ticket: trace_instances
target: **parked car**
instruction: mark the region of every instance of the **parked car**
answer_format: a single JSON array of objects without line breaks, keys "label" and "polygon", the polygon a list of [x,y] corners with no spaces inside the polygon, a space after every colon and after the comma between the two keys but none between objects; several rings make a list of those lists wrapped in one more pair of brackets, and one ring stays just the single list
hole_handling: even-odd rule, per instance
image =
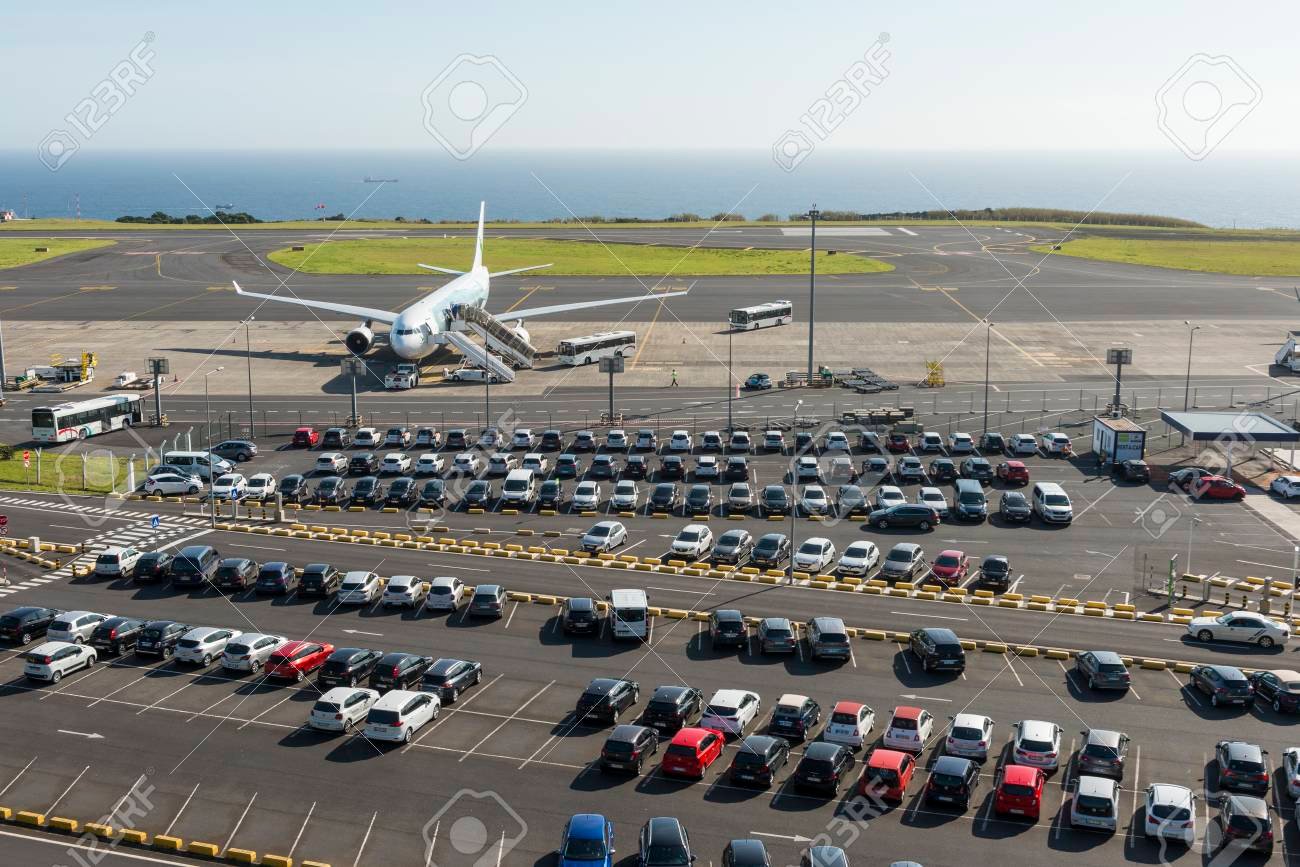
[{"label": "parked car", "polygon": [[284,503],[301,503],[308,497],[308,483],[305,477],[299,474],[291,474],[280,479],[278,491]]},{"label": "parked car", "polygon": [[769,786],[773,784],[779,771],[787,765],[790,757],[790,744],[785,739],[766,735],[748,735],[739,743],[728,770],[728,776],[733,783],[743,785]]},{"label": "parked car", "polygon": [[1119,787],[1115,780],[1094,776],[1083,775],[1074,780],[1074,790],[1069,813],[1069,822],[1072,827],[1093,829],[1112,832],[1117,829],[1119,818]]},{"label": "parked car", "polygon": [[393,690],[382,696],[367,713],[363,734],[368,740],[403,743],[409,743],[413,740],[415,732],[438,716],[441,705],[436,694],[411,692],[404,690]]},{"label": "parked car", "polygon": [[195,627],[182,635],[176,646],[175,658],[180,661],[203,667],[209,666],[215,659],[220,659],[230,641],[242,635],[241,631],[227,628],[215,627]]},{"label": "parked car", "polygon": [[940,552],[935,558],[931,565],[931,575],[946,586],[951,587],[962,585],[969,576],[969,558],[961,550],[949,549]]},{"label": "parked car", "polygon": [[239,592],[255,587],[259,571],[258,564],[251,559],[238,557],[224,558],[218,564],[211,583],[218,591]]},{"label": "parked car", "polygon": [[105,614],[79,610],[63,612],[49,623],[45,636],[48,641],[82,644],[88,640],[98,625],[108,618]]},{"label": "parked car", "polygon": [[1075,655],[1074,669],[1078,678],[1092,690],[1108,689],[1129,690],[1131,677],[1121,657],[1113,651],[1084,650]]},{"label": "parked car", "polygon": [[454,703],[464,691],[480,683],[483,675],[482,665],[478,661],[449,658],[436,659],[425,672],[421,686],[423,690],[437,693],[443,704]]},{"label": "parked car", "polygon": [[618,521],[600,521],[592,526],[581,539],[581,545],[583,550],[592,554],[608,552],[626,543],[627,539],[626,527]]},{"label": "parked car", "polygon": [[267,677],[301,682],[309,675],[320,669],[334,652],[335,648],[332,644],[307,641],[288,641],[275,649],[266,662],[266,673]]},{"label": "parked car", "polygon": [[1219,788],[1232,791],[1242,791],[1260,794],[1267,794],[1270,783],[1270,768],[1266,758],[1268,752],[1256,745],[1245,741],[1223,740],[1216,744],[1215,753]]},{"label": "parked car", "polygon": [[168,576],[173,557],[170,553],[162,551],[143,553],[137,560],[131,574],[132,579],[138,583],[150,583],[162,580]]},{"label": "parked car", "polygon": [[934,723],[934,717],[925,709],[912,706],[897,706],[894,710],[882,738],[881,744],[886,748],[915,753],[919,753],[930,739]]},{"label": "parked car", "polygon": [[21,655],[24,661],[23,672],[27,679],[53,683],[57,683],[66,675],[92,667],[98,659],[95,649],[77,643],[54,641],[48,641]]},{"label": "parked car", "polygon": [[[1146,461],[1139,459],[1128,459],[1114,464],[1112,468],[1113,474],[1124,481],[1143,483],[1151,481],[1150,468]],[[1276,478],[1273,483],[1276,484]]]},{"label": "parked car", "polygon": [[951,717],[948,732],[944,742],[943,750],[945,754],[964,757],[981,761],[987,760],[993,747],[994,720],[986,716],[967,712],[961,712]]},{"label": "parked car", "polygon": [[[88,643],[102,653],[114,655],[120,655],[135,649],[136,642],[146,623],[143,619],[117,616],[109,618],[99,624],[92,633]],[[5,637],[5,618],[0,616],[0,637]]]},{"label": "parked car", "polygon": [[987,587],[999,588],[1004,589],[1010,585],[1011,577],[1011,568],[1007,557],[999,554],[990,554],[985,557],[981,564],[979,578],[980,582]]},{"label": "parked car", "polygon": [[394,575],[389,578],[384,588],[381,598],[381,604],[385,607],[409,608],[415,610],[424,602],[429,590],[429,584],[421,578],[411,575]]},{"label": "parked car", "polygon": [[963,811],[967,808],[976,795],[980,778],[980,766],[970,759],[949,755],[942,755],[935,760],[925,787],[924,798],[927,803],[951,805]]},{"label": "parked car", "polygon": [[1189,685],[1209,697],[1211,705],[1215,707],[1226,704],[1250,705],[1254,700],[1254,688],[1251,682],[1240,669],[1232,666],[1215,664],[1197,665],[1189,674]]},{"label": "parked car", "polygon": [[1016,723],[1013,729],[1013,746],[1012,755],[1014,763],[1053,770],[1059,766],[1060,756],[1061,727],[1053,723],[1039,720],[1024,720]]},{"label": "parked car", "polygon": [[316,563],[305,566],[299,578],[298,591],[301,596],[315,596],[326,597],[338,590],[342,580],[341,574],[332,565]]},{"label": "parked car", "polygon": [[757,637],[760,654],[765,655],[769,653],[795,653],[798,648],[798,636],[793,623],[786,617],[767,617],[759,621],[757,632]]},{"label": "parked car", "polygon": [[1172,839],[1189,846],[1196,841],[1196,794],[1188,787],[1172,784],[1154,784],[1147,787],[1144,800],[1144,833],[1147,838]]},{"label": "parked car", "polygon": [[776,533],[768,533],[759,538],[751,552],[751,560],[754,565],[775,568],[780,566],[789,559],[791,545],[789,539],[784,534]]},{"label": "parked car", "polygon": [[914,543],[906,542],[901,542],[894,545],[881,563],[880,573],[881,577],[890,580],[913,580],[918,570],[924,568],[924,553],[920,546]]},{"label": "parked car", "polygon": [[753,537],[748,531],[741,529],[732,529],[726,531],[719,537],[711,553],[711,557],[715,562],[742,565],[748,560],[754,545]]},{"label": "parked car", "polygon": [[374,573],[361,570],[355,570],[345,573],[336,595],[338,603],[342,605],[367,605],[376,601],[382,592],[382,586],[378,576]]},{"label": "parked car", "polygon": [[1264,650],[1280,645],[1284,646],[1289,639],[1289,627],[1283,623],[1256,613],[1240,611],[1227,613],[1212,617],[1193,617],[1186,626],[1186,633],[1202,642],[1219,641],[1254,644]]},{"label": "parked car", "polygon": [[1256,701],[1270,705],[1274,713],[1300,713],[1300,672],[1287,669],[1274,670],[1255,670],[1250,673],[1249,678]]},{"label": "parked car", "polygon": [[995,813],[1000,816],[1018,816],[1036,821],[1040,818],[1043,799],[1043,793],[1046,783],[1046,775],[1042,769],[1023,765],[1007,763],[1003,765],[997,778],[993,807]]},{"label": "parked car", "polygon": [[1107,729],[1092,728],[1081,733],[1083,740],[1075,759],[1075,769],[1078,774],[1084,774],[1122,779],[1130,740],[1128,736],[1121,732]]},{"label": "parked car", "polygon": [[257,456],[258,450],[256,443],[251,440],[239,439],[232,439],[223,441],[211,447],[210,451],[220,457],[242,463],[248,461]]},{"label": "parked car", "polygon": [[1004,521],[1010,522],[1027,523],[1032,519],[1032,507],[1027,497],[1019,491],[1006,491],[1001,494],[998,507],[999,515]]},{"label": "parked car", "polygon": [[687,726],[679,729],[674,735],[665,751],[661,764],[661,772],[669,776],[681,776],[697,779],[703,779],[708,769],[721,755],[725,739],[720,732],[706,728]]},{"label": "parked car", "polygon": [[303,426],[296,429],[292,437],[292,445],[296,447],[313,448],[320,442],[321,434],[312,428],[307,426]]},{"label": "parked car", "polygon": [[352,435],[346,428],[338,427],[330,427],[324,433],[321,442],[322,448],[333,449],[341,449],[350,448],[352,441]]},{"label": "parked car", "polygon": [[747,648],[749,643],[748,625],[741,611],[734,609],[716,609],[710,613],[708,630],[712,647],[716,650],[724,647]]},{"label": "parked car", "polygon": [[468,607],[468,615],[478,617],[489,617],[500,618],[504,612],[504,603],[506,599],[506,591],[501,585],[491,584],[481,584],[476,586]]},{"label": "parked car", "polygon": [[567,597],[562,601],[560,615],[561,630],[565,635],[582,634],[591,635],[600,632],[602,620],[595,601],[590,597]]},{"label": "parked car", "polygon": [[755,719],[761,707],[759,694],[747,690],[724,688],[716,691],[708,702],[698,723],[700,727],[711,729],[721,732],[726,736],[742,736],[745,730]]},{"label": "parked car", "polygon": [[370,688],[383,692],[391,689],[406,690],[418,688],[424,675],[435,661],[432,657],[403,652],[390,652],[381,657],[370,674],[368,684]]},{"label": "parked car", "polygon": [[639,685],[633,681],[616,678],[594,678],[579,697],[574,712],[577,725],[589,720],[593,722],[603,720],[611,724],[617,723],[619,716],[634,706],[639,700]]},{"label": "parked car", "polygon": [[1223,798],[1220,803],[1219,825],[1222,833],[1222,847],[1263,853],[1270,857],[1274,849],[1275,836],[1269,804],[1260,798],[1234,794]]},{"label": "parked car", "polygon": [[952,630],[940,627],[924,627],[914,630],[909,637],[909,650],[914,657],[919,660],[924,671],[929,672],[942,670],[960,673],[964,670],[966,662],[965,651],[960,640]]},{"label": "parked car", "polygon": [[856,789],[858,795],[872,799],[898,802],[902,801],[916,769],[916,759],[910,752],[882,747],[875,747],[866,758],[864,768]]},{"label": "parked car", "polygon": [[1028,468],[1022,461],[1016,460],[1000,462],[996,468],[996,476],[998,480],[1006,484],[1027,485],[1031,479]]},{"label": "parked car", "polygon": [[438,576],[431,579],[428,592],[425,598],[424,608],[428,610],[437,610],[454,611],[458,610],[466,591],[464,582],[460,578],[453,576]]},{"label": "parked car", "polygon": [[375,690],[353,687],[334,687],[320,696],[314,704],[308,718],[308,726],[318,731],[339,732],[351,730],[363,724],[371,709],[380,698],[380,694]]},{"label": "parked car", "polygon": [[833,706],[830,718],[821,735],[822,739],[829,742],[843,744],[855,749],[865,746],[868,737],[874,726],[875,717],[874,710],[865,703],[842,699]]},{"label": "parked car", "polygon": [[865,576],[878,564],[880,557],[879,549],[874,542],[859,540],[850,543],[842,553],[836,568],[839,574]]},{"label": "parked car", "polygon": [[659,741],[658,734],[652,729],[645,726],[632,724],[619,724],[612,730],[602,746],[600,758],[600,770],[605,771],[627,771],[637,775],[641,774],[648,758],[658,752]]},{"label": "parked car", "polygon": [[775,704],[768,726],[768,734],[803,741],[810,738],[812,732],[821,719],[822,712],[819,703],[807,696],[792,693],[782,694]]},{"label": "parked car", "polygon": [[638,867],[670,867],[670,865],[690,865],[696,861],[696,857],[692,854],[687,831],[675,817],[656,817],[647,821],[640,831]]},{"label": "parked car", "polygon": [[256,632],[246,632],[228,642],[221,658],[222,667],[231,671],[246,671],[254,674],[260,671],[277,648],[284,644],[286,639],[282,636]]},{"label": "parked car", "polygon": [[791,776],[791,781],[796,789],[811,790],[831,796],[837,795],[842,784],[856,763],[854,753],[846,746],[825,741],[817,741],[806,746],[799,762]]}]

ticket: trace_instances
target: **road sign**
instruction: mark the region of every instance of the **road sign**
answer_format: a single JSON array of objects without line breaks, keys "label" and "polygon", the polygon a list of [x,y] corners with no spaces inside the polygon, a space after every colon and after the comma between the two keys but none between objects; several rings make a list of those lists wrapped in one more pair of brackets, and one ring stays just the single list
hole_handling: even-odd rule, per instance
[{"label": "road sign", "polygon": [[25,469],[30,467],[30,451],[26,450],[23,453],[23,461]]},{"label": "road sign", "polygon": [[3,515],[0,515],[0,527],[7,526],[8,520],[7,516]]},{"label": "road sign", "polygon": [[598,371],[604,373],[620,373],[624,372],[625,366],[625,360],[622,355],[616,355],[605,358],[598,359]]},{"label": "road sign", "polygon": [[160,526],[160,516],[155,514],[150,517],[150,524],[152,529],[157,530]]},{"label": "road sign", "polygon": [[1108,349],[1107,354],[1107,364],[1123,364],[1127,365],[1132,363],[1132,350],[1127,348],[1122,349]]}]

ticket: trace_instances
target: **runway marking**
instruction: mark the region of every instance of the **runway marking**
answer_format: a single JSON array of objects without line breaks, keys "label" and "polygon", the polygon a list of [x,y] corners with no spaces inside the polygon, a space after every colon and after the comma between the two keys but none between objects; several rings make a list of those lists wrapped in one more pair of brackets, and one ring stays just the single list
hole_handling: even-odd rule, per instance
[{"label": "runway marking", "polygon": [[898,232],[911,236],[918,236],[918,233],[906,228],[902,227],[896,227]]}]

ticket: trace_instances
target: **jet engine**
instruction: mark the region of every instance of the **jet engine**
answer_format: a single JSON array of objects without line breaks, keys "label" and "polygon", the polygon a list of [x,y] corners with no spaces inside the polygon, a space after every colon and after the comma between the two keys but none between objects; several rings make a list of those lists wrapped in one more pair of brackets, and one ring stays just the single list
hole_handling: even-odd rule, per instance
[{"label": "jet engine", "polygon": [[357,355],[363,355],[374,343],[374,334],[368,322],[356,327],[348,333],[345,339],[345,345],[351,352]]}]

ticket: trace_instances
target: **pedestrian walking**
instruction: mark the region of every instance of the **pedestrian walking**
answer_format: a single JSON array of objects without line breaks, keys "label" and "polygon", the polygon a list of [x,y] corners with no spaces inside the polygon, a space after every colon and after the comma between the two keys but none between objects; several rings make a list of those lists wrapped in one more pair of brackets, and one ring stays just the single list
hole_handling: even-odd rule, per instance
[{"label": "pedestrian walking", "polygon": [[674,367],[671,372],[671,383],[670,387],[679,387],[677,372]]}]

